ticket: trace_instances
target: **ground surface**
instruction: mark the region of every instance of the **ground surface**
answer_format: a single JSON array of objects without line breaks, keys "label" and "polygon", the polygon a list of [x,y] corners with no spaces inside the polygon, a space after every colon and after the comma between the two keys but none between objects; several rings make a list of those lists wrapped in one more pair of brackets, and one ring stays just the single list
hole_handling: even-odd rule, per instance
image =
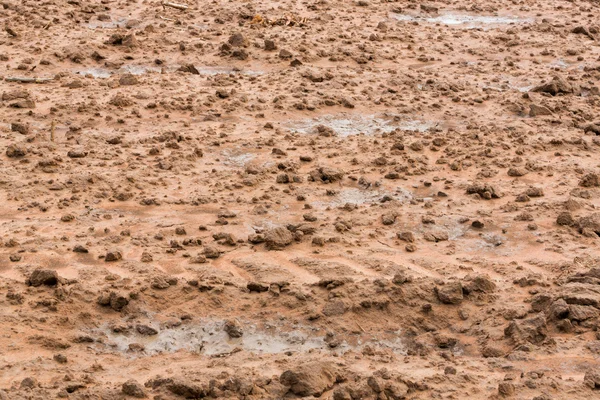
[{"label": "ground surface", "polygon": [[[189,8],[162,7],[159,1],[64,0],[3,0],[0,9],[0,95],[0,399],[122,399],[126,398],[329,399],[589,399],[600,395],[600,158],[600,34],[598,1],[275,1],[178,1]],[[40,78],[33,84],[11,78]]]}]

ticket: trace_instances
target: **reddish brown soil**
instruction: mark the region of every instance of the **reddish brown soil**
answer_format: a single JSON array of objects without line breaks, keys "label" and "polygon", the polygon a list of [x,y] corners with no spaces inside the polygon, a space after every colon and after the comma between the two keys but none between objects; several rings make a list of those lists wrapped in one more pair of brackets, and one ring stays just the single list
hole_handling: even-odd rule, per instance
[{"label": "reddish brown soil", "polygon": [[[185,11],[154,0],[2,0],[0,42],[0,399],[123,399],[127,398],[322,399],[590,399],[600,396],[600,135],[600,3],[596,1],[311,1],[180,1]],[[35,83],[14,78],[39,78]]]}]

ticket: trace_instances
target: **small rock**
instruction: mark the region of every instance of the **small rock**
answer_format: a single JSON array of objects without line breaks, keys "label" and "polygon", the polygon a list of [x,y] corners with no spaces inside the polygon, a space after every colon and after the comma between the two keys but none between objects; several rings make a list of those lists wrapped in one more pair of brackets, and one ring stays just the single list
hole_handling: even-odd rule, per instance
[{"label": "small rock", "polygon": [[165,277],[159,276],[155,277],[152,281],[151,286],[153,289],[162,290],[169,288],[171,286],[170,284]]},{"label": "small rock", "polygon": [[467,194],[478,194],[483,198],[487,200],[495,198],[500,198],[501,195],[493,186],[485,184],[479,183],[475,183],[469,186],[468,186],[466,190]]},{"label": "small rock", "polygon": [[67,357],[62,354],[55,354],[53,357],[54,360],[60,364],[66,364],[68,361]]},{"label": "small rock", "polygon": [[547,93],[553,96],[560,94],[569,94],[574,92],[574,87],[562,77],[555,76],[552,80],[546,83],[531,89],[531,92],[540,92]]},{"label": "small rock", "polygon": [[534,104],[530,104],[530,109],[529,114],[531,117],[542,116],[548,116],[553,114],[551,110],[548,108],[544,106]]},{"label": "small rock", "polygon": [[73,249],[73,252],[80,253],[82,253],[87,254],[89,252],[87,248],[81,245],[75,245]]},{"label": "small rock", "polygon": [[122,255],[120,251],[116,250],[110,250],[112,251],[108,251],[105,256],[105,261],[108,262],[113,262],[118,261],[122,259]]},{"label": "small rock", "polygon": [[293,54],[289,51],[285,49],[281,49],[279,53],[279,58],[284,59],[291,59],[293,56]]},{"label": "small rock", "polygon": [[243,330],[239,323],[237,321],[233,320],[227,320],[225,323],[224,328],[223,328],[230,338],[239,338],[243,336]]},{"label": "small rock", "polygon": [[6,152],[6,156],[10,158],[16,158],[23,157],[27,154],[27,150],[23,147],[19,145],[13,144],[12,144],[7,147]]},{"label": "small rock", "polygon": [[493,344],[489,344],[485,346],[484,346],[481,351],[482,356],[488,358],[499,357],[503,357],[505,354],[501,347],[498,346]]},{"label": "small rock", "polygon": [[573,217],[570,212],[561,212],[558,216],[556,222],[558,225],[565,226],[570,226],[574,225],[575,221]]},{"label": "small rock", "polygon": [[471,226],[476,229],[480,229],[484,228],[484,223],[478,220],[476,220],[472,222]]},{"label": "small rock", "polygon": [[403,231],[405,232],[401,232],[397,233],[398,240],[399,239],[409,243],[414,243],[415,241],[415,237],[413,233],[409,231]]},{"label": "small rock", "polygon": [[71,158],[83,158],[87,156],[88,152],[81,150],[70,150],[69,152],[68,150],[67,156]]},{"label": "small rock", "polygon": [[396,220],[397,216],[395,212],[390,212],[383,215],[382,216],[382,224],[385,225],[393,225]]},{"label": "small rock", "polygon": [[122,384],[122,393],[128,396],[130,396],[138,398],[145,398],[146,396],[143,386],[136,381],[132,379]]},{"label": "small rock", "polygon": [[262,292],[266,292],[269,290],[269,286],[265,285],[261,283],[255,282],[249,282],[247,285],[247,287],[250,292],[256,292],[260,293]]},{"label": "small rock", "polygon": [[594,173],[589,173],[585,175],[584,175],[580,181],[578,186],[587,187],[596,187],[600,186],[600,177],[598,174]]},{"label": "small rock", "polygon": [[151,336],[159,334],[158,333],[158,331],[150,326],[139,324],[140,325],[136,325],[136,330],[139,334],[147,336]]},{"label": "small rock", "polygon": [[539,313],[538,315],[524,320],[513,320],[504,331],[505,336],[512,339],[515,344],[522,344],[526,342],[534,344],[540,344],[548,337],[548,332],[544,313]]},{"label": "small rock", "polygon": [[496,284],[487,276],[483,275],[477,275],[464,283],[463,287],[463,291],[468,294],[475,292],[486,293],[490,293],[494,292],[496,288]]},{"label": "small rock", "polygon": [[104,293],[99,296],[97,303],[102,306],[110,306],[113,310],[117,311],[121,311],[124,307],[128,305],[129,301],[127,298],[114,292]]},{"label": "small rock", "polygon": [[322,311],[324,315],[329,316],[336,316],[343,315],[346,311],[346,306],[343,301],[337,300],[333,300],[326,303]]},{"label": "small rock", "polygon": [[232,35],[231,35],[228,41],[229,44],[234,47],[245,47],[248,45],[248,41],[245,38],[241,33],[236,33]]},{"label": "small rock", "polygon": [[521,168],[510,168],[507,173],[509,175],[507,176],[515,177],[519,177],[523,176],[527,174],[527,172],[525,169]]},{"label": "small rock", "polygon": [[293,369],[283,372],[279,378],[280,383],[285,386],[294,394],[298,396],[311,396],[318,397],[326,391],[331,389],[336,381],[336,372],[332,364],[322,362],[312,362],[299,365]]},{"label": "small rock", "polygon": [[36,269],[30,276],[27,282],[27,284],[31,286],[38,287],[42,285],[53,286],[57,285],[59,279],[56,271],[47,269]]},{"label": "small rock", "polygon": [[291,232],[287,228],[283,227],[277,227],[268,230],[265,232],[264,237],[267,249],[272,250],[280,250],[292,243],[294,238]]},{"label": "small rock", "polygon": [[515,394],[515,388],[513,384],[509,382],[501,382],[498,386],[498,394],[504,397],[508,397],[511,396]]},{"label": "small rock", "polygon": [[35,378],[29,377],[27,377],[23,379],[20,384],[20,389],[34,389],[38,384],[37,380]]},{"label": "small rock", "polygon": [[436,293],[438,298],[442,303],[447,304],[459,304],[463,299],[463,290],[462,286],[460,282],[449,282],[442,286],[435,287]]},{"label": "small rock", "polygon": [[131,74],[125,74],[120,77],[119,82],[120,86],[136,85],[139,83],[138,79],[135,75]]},{"label": "small rock", "polygon": [[195,75],[200,75],[200,73],[196,67],[192,64],[186,64],[179,67],[177,71],[188,73]]},{"label": "small rock", "polygon": [[600,390],[600,371],[596,370],[598,371],[587,371],[584,376],[584,384],[588,387],[594,390]]},{"label": "small rock", "polygon": [[209,246],[205,246],[203,250],[203,255],[207,258],[212,259],[216,259],[220,257],[221,253],[219,250],[213,247]]},{"label": "small rock", "polygon": [[264,42],[264,47],[266,51],[273,51],[277,49],[277,47],[274,41],[269,39],[265,39]]}]

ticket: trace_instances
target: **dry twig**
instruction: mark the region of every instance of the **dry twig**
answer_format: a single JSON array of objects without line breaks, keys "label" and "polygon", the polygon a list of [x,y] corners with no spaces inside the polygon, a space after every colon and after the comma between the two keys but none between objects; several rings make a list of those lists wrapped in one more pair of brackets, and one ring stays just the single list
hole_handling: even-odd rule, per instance
[{"label": "dry twig", "polygon": [[55,136],[55,121],[53,118],[51,125],[51,134],[50,138],[51,142],[54,142]]},{"label": "dry twig", "polygon": [[167,7],[166,6],[174,8],[181,10],[187,10],[189,7],[187,5],[174,3],[170,2],[162,2],[163,8]]},{"label": "dry twig", "polygon": [[5,81],[10,82],[31,83],[45,83],[50,82],[54,80],[53,78],[42,78],[32,77],[34,78],[26,77],[7,77],[6,76]]}]

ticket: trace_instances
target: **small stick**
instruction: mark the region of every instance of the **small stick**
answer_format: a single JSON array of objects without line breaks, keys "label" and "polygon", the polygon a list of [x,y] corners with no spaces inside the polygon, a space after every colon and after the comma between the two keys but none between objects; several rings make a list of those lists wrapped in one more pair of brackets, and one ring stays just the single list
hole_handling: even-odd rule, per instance
[{"label": "small stick", "polygon": [[237,347],[232,350],[233,351],[221,353],[211,355],[211,358],[221,358],[229,356],[239,352],[243,350],[242,349],[238,347]]},{"label": "small stick", "polygon": [[390,248],[394,248],[393,247],[379,240],[376,241],[379,242],[381,244]]},{"label": "small stick", "polygon": [[166,6],[167,6],[181,10],[187,10],[188,8],[188,6],[186,5],[169,2],[162,2],[163,8]]},{"label": "small stick", "polygon": [[53,78],[41,78],[33,77],[35,78],[23,77],[7,77],[6,76],[5,81],[10,82],[31,83],[45,83],[50,82],[54,80]]},{"label": "small stick", "polygon": [[54,142],[55,136],[55,121],[53,118],[51,125],[51,134],[50,138],[51,142]]},{"label": "small stick", "polygon": [[5,26],[5,30],[10,36],[14,37],[18,37],[19,35],[16,31],[11,28],[11,27],[7,25]]},{"label": "small stick", "polygon": [[174,22],[177,20],[167,18],[160,16],[159,17],[160,19],[168,21]]}]

